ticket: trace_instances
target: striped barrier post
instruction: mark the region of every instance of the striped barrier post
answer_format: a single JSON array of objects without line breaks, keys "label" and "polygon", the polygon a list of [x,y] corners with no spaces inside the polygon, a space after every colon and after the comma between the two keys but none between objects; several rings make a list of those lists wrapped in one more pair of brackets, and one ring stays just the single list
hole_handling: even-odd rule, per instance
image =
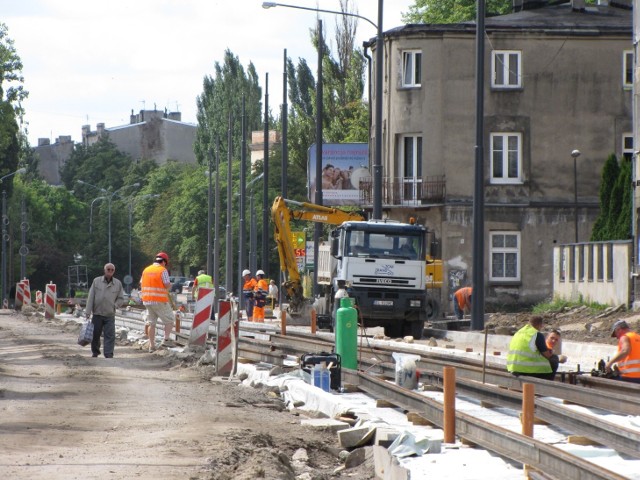
[{"label": "striped barrier post", "polygon": [[22,307],[23,303],[24,289],[24,285],[22,281],[19,281],[16,285],[15,307],[17,310],[17,308]]},{"label": "striped barrier post", "polygon": [[42,292],[38,290],[35,293],[35,303],[38,305],[42,305],[43,302],[42,297]]},{"label": "striped barrier post", "polygon": [[23,305],[31,305],[31,296],[30,285],[29,280],[25,278],[25,279],[22,280],[23,288]]},{"label": "striped barrier post", "polygon": [[46,285],[45,302],[45,318],[49,319],[53,319],[55,316],[56,292],[56,285],[51,282]]},{"label": "striped barrier post", "polygon": [[239,324],[237,312],[237,302],[232,302],[228,300],[221,300],[219,304],[217,328],[216,353],[216,375],[231,375],[235,373]]},{"label": "striped barrier post", "polygon": [[189,345],[199,345],[204,346],[207,338],[211,317],[213,314],[214,289],[202,287],[198,289],[198,298],[196,302],[191,332],[190,331]]}]

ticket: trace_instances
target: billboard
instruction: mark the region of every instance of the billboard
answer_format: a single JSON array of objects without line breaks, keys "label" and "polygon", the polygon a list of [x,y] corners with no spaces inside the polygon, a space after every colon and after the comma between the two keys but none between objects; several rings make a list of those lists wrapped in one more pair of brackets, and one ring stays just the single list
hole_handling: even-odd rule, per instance
[{"label": "billboard", "polygon": [[[359,186],[361,180],[371,178],[368,168],[369,162],[369,148],[367,143],[354,143],[332,144],[328,143],[322,145],[322,183],[323,205],[329,206],[352,205],[361,205]],[[308,189],[310,202],[315,203],[316,167],[316,145],[314,144],[308,149]]]}]

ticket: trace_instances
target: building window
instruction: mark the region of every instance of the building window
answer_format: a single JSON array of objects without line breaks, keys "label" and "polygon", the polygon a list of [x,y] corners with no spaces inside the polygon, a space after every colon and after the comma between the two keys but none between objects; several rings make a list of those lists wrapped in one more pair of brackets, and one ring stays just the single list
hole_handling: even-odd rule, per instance
[{"label": "building window", "polygon": [[418,135],[404,135],[400,137],[400,153],[401,157],[400,161],[402,182],[403,186],[403,200],[408,201],[417,200],[420,189],[420,184],[422,180],[422,136]]},{"label": "building window", "polygon": [[405,87],[419,87],[421,84],[421,59],[422,55],[421,51],[403,51],[402,86]]},{"label": "building window", "polygon": [[491,248],[490,252],[491,262],[491,281],[520,281],[520,232],[513,232],[497,231],[491,233]]},{"label": "building window", "polygon": [[628,88],[633,88],[633,76],[634,56],[632,50],[625,50],[623,53],[623,87]]},{"label": "building window", "polygon": [[491,183],[521,183],[522,141],[521,133],[492,133],[490,138],[491,150]]},{"label": "building window", "polygon": [[626,160],[631,161],[634,153],[633,134],[629,133],[624,133],[622,141],[622,155]]},{"label": "building window", "polygon": [[521,81],[522,76],[521,71],[521,51],[501,51],[495,50],[492,55],[492,88],[519,88],[522,86]]}]

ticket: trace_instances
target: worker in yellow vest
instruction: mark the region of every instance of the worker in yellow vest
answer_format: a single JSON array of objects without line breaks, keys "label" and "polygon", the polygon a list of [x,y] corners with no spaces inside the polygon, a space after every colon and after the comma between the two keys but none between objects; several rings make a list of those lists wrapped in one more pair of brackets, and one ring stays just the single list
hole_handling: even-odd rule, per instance
[{"label": "worker in yellow vest", "polygon": [[196,302],[198,299],[198,292],[200,287],[209,288],[213,289],[214,287],[213,279],[210,275],[206,274],[205,270],[199,270],[198,275],[195,279],[193,289],[193,298]]},{"label": "worker in yellow vest", "polygon": [[255,322],[264,323],[265,315],[265,309],[269,286],[267,280],[264,278],[266,273],[262,270],[256,271],[257,283],[254,289],[254,293],[255,305],[253,315],[253,319]]}]

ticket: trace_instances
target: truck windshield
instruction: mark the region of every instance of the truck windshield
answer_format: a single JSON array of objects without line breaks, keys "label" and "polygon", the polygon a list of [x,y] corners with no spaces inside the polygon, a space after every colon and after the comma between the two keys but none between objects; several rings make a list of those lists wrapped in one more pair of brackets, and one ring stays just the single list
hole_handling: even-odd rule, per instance
[{"label": "truck windshield", "polygon": [[395,258],[409,260],[420,260],[424,259],[424,237],[421,235],[415,235],[396,232],[391,233],[387,232],[375,232],[351,230],[347,232],[345,250],[348,256],[356,257],[383,258]]}]

